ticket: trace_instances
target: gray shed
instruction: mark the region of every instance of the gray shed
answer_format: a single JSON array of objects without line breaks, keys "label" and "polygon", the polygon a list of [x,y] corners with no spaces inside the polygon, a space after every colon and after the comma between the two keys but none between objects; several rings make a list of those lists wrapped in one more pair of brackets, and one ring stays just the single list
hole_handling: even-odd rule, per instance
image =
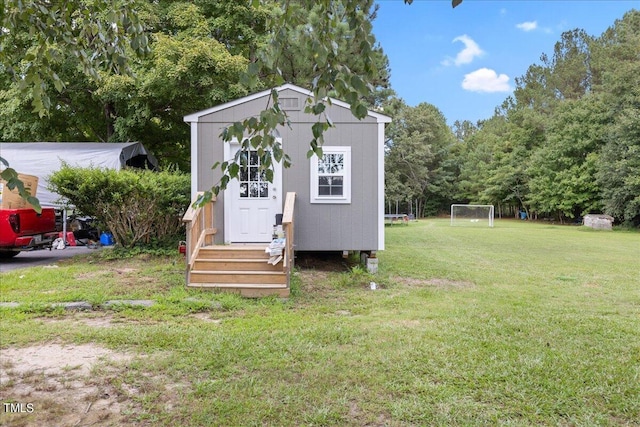
[{"label": "gray shed", "polygon": [[[323,158],[306,156],[312,136],[311,126],[318,118],[304,112],[305,101],[314,95],[309,91],[290,83],[276,88],[281,105],[288,115],[291,125],[277,128],[284,151],[293,160],[290,168],[276,167],[273,183],[263,182],[256,170],[255,157],[249,154],[250,166],[239,180],[233,180],[223,194],[219,195],[213,209],[216,220],[215,243],[266,243],[271,241],[276,215],[283,213],[284,194],[295,193],[295,231],[294,246],[296,251],[375,251],[384,249],[384,153],[385,125],[392,120],[387,116],[371,111],[361,121],[353,116],[347,103],[333,99],[326,112],[335,125],[324,134]],[[234,123],[259,114],[269,103],[271,89],[223,104],[183,117],[191,128],[191,166],[192,198],[200,191],[209,190],[220,179],[220,171],[211,168],[215,162],[231,159],[239,148],[239,144],[223,142],[220,136],[224,128]]]}]

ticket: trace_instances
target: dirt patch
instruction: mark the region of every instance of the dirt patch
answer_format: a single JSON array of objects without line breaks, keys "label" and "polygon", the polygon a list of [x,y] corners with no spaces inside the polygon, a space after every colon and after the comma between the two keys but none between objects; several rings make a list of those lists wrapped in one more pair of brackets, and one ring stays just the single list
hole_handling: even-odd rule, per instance
[{"label": "dirt patch", "polygon": [[[128,353],[118,352],[93,344],[76,345],[72,344],[48,343],[40,345],[20,348],[0,349],[0,425],[23,427],[38,426],[150,426],[152,422],[144,421],[144,414],[158,409],[167,410],[179,406],[180,398],[189,385],[171,380],[157,371],[152,373],[144,372],[133,375],[130,367],[144,359],[145,364],[151,360],[146,356],[134,356]],[[144,396],[155,396],[149,409]]]},{"label": "dirt patch", "polygon": [[78,317],[77,320],[85,325],[90,327],[105,328],[109,328],[114,326],[118,324],[119,322],[115,320],[112,315],[101,315],[103,316],[83,317]]},{"label": "dirt patch", "polygon": [[200,312],[198,313],[193,314],[189,317],[192,317],[200,320],[204,322],[209,323],[219,324],[223,321],[221,319],[212,317],[212,314],[207,312]]},{"label": "dirt patch", "polygon": [[71,321],[75,323],[80,323],[86,326],[100,328],[108,328],[116,326],[119,324],[124,324],[123,320],[115,318],[111,313],[91,313],[87,314],[79,314],[72,316],[50,318],[46,317],[38,319],[45,324],[60,323]]},{"label": "dirt patch", "polygon": [[348,310],[337,310],[335,313],[336,315],[341,316],[352,316],[352,312]]},{"label": "dirt patch", "polygon": [[[1,349],[0,354],[0,389],[3,405],[0,415],[3,425],[21,426],[42,425],[62,425],[66,426],[87,425],[130,425],[125,414],[132,409],[127,397],[117,390],[108,379],[116,376],[122,365],[131,360],[132,355],[117,352],[92,344],[75,345],[54,343],[50,343],[30,347]],[[102,375],[96,376],[91,373],[97,369],[102,370]],[[4,403],[9,403],[13,406],[7,407]]]},{"label": "dirt patch", "polygon": [[330,273],[325,271],[308,270],[304,270],[293,274],[299,274],[301,279],[305,285],[312,285],[316,284],[317,285],[325,283],[329,280]]},{"label": "dirt patch", "polygon": [[[88,374],[92,366],[101,361],[108,360],[116,361],[129,360],[131,356],[121,353],[117,353],[107,349],[91,344],[75,345],[46,344],[42,345],[22,348],[2,349],[0,356],[0,365],[4,369],[8,366],[11,373],[20,375],[32,372],[38,372],[48,375],[55,375],[66,374],[72,371],[77,374],[84,375]],[[0,377],[0,384],[5,385],[5,376]]]},{"label": "dirt patch", "polygon": [[90,272],[86,272],[78,273],[75,277],[75,279],[80,280],[95,280],[103,278],[110,275],[110,271],[94,271]]},{"label": "dirt patch", "polygon": [[328,297],[335,294],[335,288],[331,284],[331,280],[332,272],[309,269],[310,270],[302,270],[295,273],[300,279],[303,291],[303,295],[316,298],[321,297]]},{"label": "dirt patch", "polygon": [[130,268],[124,267],[126,268],[117,268],[112,271],[116,272],[118,274],[128,274],[133,273],[138,271],[138,269],[134,268]]}]

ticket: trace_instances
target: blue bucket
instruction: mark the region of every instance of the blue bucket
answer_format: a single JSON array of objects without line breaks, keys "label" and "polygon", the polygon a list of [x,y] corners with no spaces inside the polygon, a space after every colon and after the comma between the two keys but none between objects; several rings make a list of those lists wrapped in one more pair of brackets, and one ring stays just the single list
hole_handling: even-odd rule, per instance
[{"label": "blue bucket", "polygon": [[100,237],[100,241],[101,245],[105,246],[109,246],[114,245],[114,240],[112,234],[108,232],[103,232]]}]

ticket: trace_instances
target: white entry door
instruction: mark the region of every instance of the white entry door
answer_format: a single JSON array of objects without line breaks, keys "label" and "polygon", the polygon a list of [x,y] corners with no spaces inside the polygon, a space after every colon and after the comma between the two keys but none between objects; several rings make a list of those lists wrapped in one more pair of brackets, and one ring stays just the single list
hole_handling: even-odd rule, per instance
[{"label": "white entry door", "polygon": [[[280,163],[275,163],[273,184],[267,181],[264,171],[260,172],[260,161],[257,151],[251,150],[242,154],[246,160],[246,165],[240,168],[239,179],[231,180],[225,193],[225,239],[228,243],[243,242],[268,242],[272,240],[273,227],[276,221],[276,214],[282,213],[282,176]],[[240,144],[231,144],[229,152],[232,158],[240,148]]]}]

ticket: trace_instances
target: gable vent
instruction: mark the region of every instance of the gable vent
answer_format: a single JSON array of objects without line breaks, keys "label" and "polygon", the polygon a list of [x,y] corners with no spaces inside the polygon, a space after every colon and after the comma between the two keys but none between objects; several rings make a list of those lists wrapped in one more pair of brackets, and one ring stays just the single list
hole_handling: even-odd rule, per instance
[{"label": "gable vent", "polygon": [[279,100],[281,108],[284,110],[298,110],[300,109],[299,102],[299,98],[280,98]]}]

